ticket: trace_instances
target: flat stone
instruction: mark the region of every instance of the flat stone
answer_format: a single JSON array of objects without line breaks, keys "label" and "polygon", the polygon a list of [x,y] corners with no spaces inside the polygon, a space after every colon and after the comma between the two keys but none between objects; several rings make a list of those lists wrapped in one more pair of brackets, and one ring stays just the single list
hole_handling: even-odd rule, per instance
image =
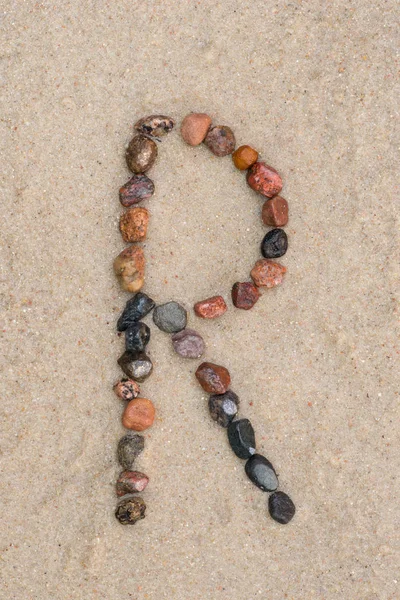
[{"label": "flat stone", "polygon": [[247,461],[245,465],[245,471],[250,480],[263,491],[274,492],[279,485],[277,476],[271,463],[263,456],[259,454],[253,454]]},{"label": "flat stone", "polygon": [[284,274],[286,273],[286,269],[284,266],[269,259],[261,259],[256,262],[250,274],[256,286],[271,288],[282,283]]},{"label": "flat stone", "polygon": [[149,135],[157,138],[162,137],[168,134],[173,128],[175,124],[174,120],[170,117],[163,115],[151,115],[146,117],[142,118],[135,123],[134,128],[141,133],[145,135]]},{"label": "flat stone", "polygon": [[278,195],[269,200],[265,201],[262,208],[262,219],[264,224],[268,226],[279,227],[285,226],[288,222],[288,202],[282,197]]},{"label": "flat stone", "polygon": [[271,198],[276,195],[279,194],[282,188],[282,179],[276,170],[263,162],[255,162],[250,168],[247,173],[247,184],[255,191],[266,197]]},{"label": "flat stone", "polygon": [[124,469],[130,470],[135,460],[139,455],[143,451],[145,442],[144,437],[138,434],[128,433],[119,440],[117,451],[117,454],[119,462]]},{"label": "flat stone", "polygon": [[150,479],[143,473],[136,471],[124,470],[119,476],[116,483],[116,490],[117,496],[122,496],[126,494],[131,494],[141,492],[145,489]]},{"label": "flat stone", "polygon": [[140,382],[149,377],[153,369],[152,363],[149,357],[143,352],[137,352],[125,351],[121,357],[117,361],[123,372],[130,378]]},{"label": "flat stone", "polygon": [[235,150],[236,140],[233,132],[228,126],[213,126],[208,132],[204,140],[204,143],[215,156],[222,157],[231,154]]},{"label": "flat stone", "polygon": [[121,252],[114,261],[113,265],[115,273],[119,279],[122,289],[129,292],[138,292],[144,284],[145,260],[143,249],[133,244]]},{"label": "flat stone", "polygon": [[150,297],[140,291],[134,297],[127,301],[126,305],[123,312],[117,322],[117,330],[121,332],[126,330],[131,325],[143,318],[154,308],[155,302]]},{"label": "flat stone", "polygon": [[119,226],[122,237],[125,242],[130,243],[142,242],[146,239],[148,223],[149,221],[149,213],[147,209],[140,207],[132,207],[120,216]]},{"label": "flat stone", "polygon": [[281,491],[277,491],[270,495],[268,500],[268,504],[269,512],[272,518],[276,521],[281,524],[285,524],[289,523],[294,516],[296,511],[295,505],[289,496],[285,493]]},{"label": "flat stone", "polygon": [[175,333],[185,329],[187,322],[187,312],[181,305],[173,301],[155,307],[153,314],[153,321],[158,328],[167,333]]},{"label": "flat stone", "polygon": [[266,258],[278,258],[282,256],[286,253],[288,246],[288,239],[286,234],[284,230],[279,228],[275,228],[267,233],[264,238],[261,244],[261,251],[262,255]]},{"label": "flat stone", "polygon": [[155,141],[143,135],[138,134],[130,142],[126,151],[126,162],[129,169],[134,173],[143,173],[149,170],[153,165],[157,157],[158,151],[157,145]]},{"label": "flat stone", "polygon": [[214,394],[222,394],[226,392],[230,384],[230,376],[229,372],[225,367],[204,361],[197,369],[195,375],[200,384],[207,393]]},{"label": "flat stone", "polygon": [[137,382],[131,379],[124,378],[116,383],[113,387],[115,394],[120,398],[124,400],[129,401],[139,396],[140,388]]},{"label": "flat stone", "polygon": [[231,422],[228,427],[228,440],[233,451],[240,458],[247,459],[253,455],[256,451],[255,436],[254,430],[249,419],[243,418]]},{"label": "flat stone", "polygon": [[239,398],[233,391],[229,390],[223,394],[211,395],[208,403],[210,414],[213,420],[223,427],[227,427],[237,413],[239,404]]},{"label": "flat stone", "polygon": [[149,198],[154,194],[155,187],[153,181],[143,174],[135,174],[129,181],[120,188],[119,193],[119,197],[121,204],[125,207],[129,207],[133,205]]},{"label": "flat stone", "polygon": [[130,325],[128,329],[126,329],[125,334],[125,350],[132,352],[144,352],[148,343],[150,339],[150,329],[145,323],[141,322],[135,322],[134,324]]},{"label": "flat stone", "polygon": [[172,344],[176,353],[185,358],[189,358],[193,359],[202,356],[205,350],[205,344],[203,338],[197,332],[189,328],[183,330],[172,335]]},{"label": "flat stone", "polygon": [[232,288],[232,301],[235,307],[245,310],[248,310],[252,308],[258,300],[260,296],[260,293],[258,289],[253,283],[249,282],[236,282]]},{"label": "flat stone", "polygon": [[181,125],[181,134],[184,141],[191,146],[197,146],[203,142],[211,125],[211,118],[207,114],[201,113],[191,113],[184,118]]},{"label": "flat stone", "polygon": [[212,319],[220,316],[226,312],[227,308],[225,301],[222,296],[213,296],[213,297],[197,302],[194,306],[194,311],[196,315],[202,318],[207,319]]},{"label": "flat stone", "polygon": [[115,515],[119,522],[124,525],[130,524],[131,525],[144,518],[145,518],[145,513],[146,507],[145,503],[141,497],[133,495],[127,495],[122,497],[117,506],[115,513]]}]

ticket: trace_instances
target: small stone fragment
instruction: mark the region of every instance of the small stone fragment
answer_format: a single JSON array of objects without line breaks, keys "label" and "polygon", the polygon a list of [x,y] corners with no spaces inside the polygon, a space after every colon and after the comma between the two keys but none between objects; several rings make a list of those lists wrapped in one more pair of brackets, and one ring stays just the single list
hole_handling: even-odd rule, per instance
[{"label": "small stone fragment", "polygon": [[187,312],[181,305],[174,301],[170,301],[155,308],[153,314],[153,321],[158,328],[167,333],[175,333],[185,329],[187,322]]},{"label": "small stone fragment", "polygon": [[117,330],[121,332],[126,330],[131,325],[143,318],[154,308],[155,302],[148,296],[145,293],[139,292],[132,298],[128,300],[123,312],[119,318],[117,324]]},{"label": "small stone fragment", "polygon": [[233,132],[228,126],[214,126],[209,131],[203,142],[215,156],[222,157],[230,154],[234,151],[236,143],[235,137]]},{"label": "small stone fragment", "polygon": [[199,358],[205,352],[205,344],[203,338],[197,332],[189,328],[183,330],[172,335],[172,344],[176,353],[185,358]]},{"label": "small stone fragment", "polygon": [[139,455],[143,451],[145,442],[144,437],[138,434],[128,433],[119,440],[117,451],[117,454],[119,462],[124,469],[130,470],[135,460]]},{"label": "small stone fragment", "polygon": [[271,463],[263,456],[259,454],[253,454],[247,461],[245,465],[245,471],[250,480],[263,491],[272,492],[276,490],[279,484],[275,471]]},{"label": "small stone fragment", "polygon": [[194,306],[194,311],[196,315],[202,318],[207,319],[212,319],[220,316],[226,312],[227,306],[222,296],[213,296],[213,297],[197,302]]},{"label": "small stone fragment", "polygon": [[210,413],[213,420],[223,427],[227,427],[237,413],[239,404],[239,399],[237,395],[229,389],[225,394],[210,395],[208,404]]},{"label": "small stone fragment", "polygon": [[145,489],[149,481],[149,479],[145,474],[138,471],[133,471],[127,470],[120,473],[120,474],[116,483],[116,490],[117,496],[122,496],[126,494],[131,494],[141,492]]},{"label": "small stone fragment", "polygon": [[122,417],[122,423],[125,428],[137,431],[142,431],[148,428],[153,424],[155,416],[155,409],[153,404],[148,398],[135,398],[127,404]]},{"label": "small stone fragment", "polygon": [[289,523],[295,514],[296,510],[294,503],[288,495],[281,491],[277,491],[270,495],[268,500],[268,504],[269,512],[272,518],[276,521],[281,524],[285,524]]},{"label": "small stone fragment", "polygon": [[150,339],[150,329],[145,323],[141,322],[137,322],[129,326],[129,327],[125,332],[125,350],[132,352],[144,352],[148,343]]},{"label": "small stone fragment", "polygon": [[145,513],[146,507],[145,503],[141,497],[132,495],[134,496],[127,495],[122,498],[119,502],[115,511],[115,515],[121,524],[125,525],[130,524],[134,524],[141,519],[145,518]]},{"label": "small stone fragment", "polygon": [[211,118],[207,114],[201,113],[191,113],[184,118],[181,125],[181,134],[184,141],[191,146],[197,146],[203,142],[211,125]]},{"label": "small stone fragment", "polygon": [[143,250],[138,246],[132,245],[121,252],[114,261],[114,272],[120,280],[121,287],[126,291],[131,292],[136,292],[140,290],[144,283],[145,260]]},{"label": "small stone fragment", "polygon": [[246,170],[256,162],[258,158],[258,151],[247,145],[243,145],[236,149],[232,156],[233,161],[237,169],[242,170]]},{"label": "small stone fragment", "polygon": [[129,207],[133,205],[149,198],[154,194],[154,189],[155,189],[153,181],[143,174],[135,174],[127,183],[120,188],[119,193],[119,197],[121,204],[125,207]]},{"label": "small stone fragment", "polygon": [[249,168],[247,175],[247,181],[249,186],[254,190],[264,196],[271,198],[276,195],[279,194],[282,188],[282,179],[275,169],[269,166],[264,162],[256,162]]},{"label": "small stone fragment", "polygon": [[126,153],[126,160],[128,168],[134,173],[143,173],[149,170],[153,165],[157,157],[158,151],[156,142],[149,138],[139,134],[134,137],[129,144]]},{"label": "small stone fragment", "polygon": [[252,308],[260,297],[260,294],[258,289],[253,283],[249,282],[236,282],[232,288],[232,301],[235,307],[246,310],[248,310]]},{"label": "small stone fragment", "polygon": [[147,230],[149,219],[149,213],[147,209],[140,207],[135,207],[130,209],[121,215],[119,225],[123,240],[128,243],[139,242],[145,240],[147,234]]},{"label": "small stone fragment", "polygon": [[260,259],[255,264],[250,274],[256,286],[264,286],[268,288],[271,288],[282,283],[284,274],[286,273],[286,268],[280,264],[268,259]]},{"label": "small stone fragment", "polygon": [[120,398],[124,400],[129,401],[137,397],[140,392],[140,388],[137,382],[131,379],[124,378],[116,383],[113,387],[115,394]]},{"label": "small stone fragment", "polygon": [[256,444],[255,446],[255,433],[250,421],[246,418],[242,418],[231,422],[228,427],[228,439],[231,447],[234,452],[239,458],[247,459],[255,453]]},{"label": "small stone fragment", "polygon": [[157,138],[162,137],[168,134],[173,128],[175,124],[174,120],[170,117],[162,115],[151,115],[140,119],[140,120],[135,123],[134,128],[141,133],[147,135]]},{"label": "small stone fragment", "polygon": [[285,226],[288,222],[288,203],[283,197],[279,196],[275,196],[275,197],[265,201],[262,208],[262,219],[264,224],[268,226],[279,227]]},{"label": "small stone fragment", "polygon": [[275,228],[267,233],[264,238],[261,244],[261,251],[262,255],[266,258],[278,258],[282,256],[286,253],[288,246],[288,239],[286,234],[284,230],[279,228]]},{"label": "small stone fragment", "polygon": [[117,361],[123,372],[130,378],[140,382],[149,377],[153,369],[152,363],[149,357],[143,352],[137,352],[125,351]]},{"label": "small stone fragment", "polygon": [[230,376],[229,372],[225,367],[204,361],[197,369],[195,375],[200,384],[205,391],[211,394],[222,394],[226,392],[230,384]]}]

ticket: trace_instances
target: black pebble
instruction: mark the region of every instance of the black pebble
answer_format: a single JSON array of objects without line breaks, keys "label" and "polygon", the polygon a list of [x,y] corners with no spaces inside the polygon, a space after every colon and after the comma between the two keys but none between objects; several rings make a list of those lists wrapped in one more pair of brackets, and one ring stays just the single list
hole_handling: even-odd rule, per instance
[{"label": "black pebble", "polygon": [[231,422],[228,427],[228,439],[232,449],[239,458],[247,459],[255,453],[255,436],[253,427],[247,418],[236,420]]},{"label": "black pebble", "polygon": [[277,258],[282,256],[286,253],[288,246],[288,239],[284,229],[276,228],[267,233],[264,238],[261,245],[261,251],[262,255],[266,258]]},{"label": "black pebble", "polygon": [[278,486],[278,478],[272,465],[263,455],[255,454],[247,460],[245,467],[245,471],[250,480],[259,488],[264,491],[272,492],[276,490]]},{"label": "black pebble", "polygon": [[277,491],[270,496],[268,500],[268,506],[271,517],[279,523],[281,524],[285,524],[289,523],[295,514],[296,510],[295,506],[293,502],[289,496],[285,493],[281,491]]},{"label": "black pebble", "polygon": [[135,296],[128,301],[123,312],[119,318],[117,324],[117,330],[121,332],[126,330],[131,325],[138,321],[148,314],[155,306],[155,302],[148,296],[142,292],[138,292]]},{"label": "black pebble", "polygon": [[138,352],[144,352],[147,345],[150,339],[150,329],[145,323],[141,322],[137,322],[127,328],[125,332],[125,347],[127,351]]},{"label": "black pebble", "polygon": [[130,378],[140,382],[145,380],[151,374],[153,367],[151,360],[145,353],[125,351],[123,355],[117,361],[123,372]]},{"label": "black pebble", "polygon": [[238,410],[239,400],[238,396],[229,389],[225,394],[214,394],[209,397],[209,409],[211,417],[220,425],[226,428],[235,416]]}]

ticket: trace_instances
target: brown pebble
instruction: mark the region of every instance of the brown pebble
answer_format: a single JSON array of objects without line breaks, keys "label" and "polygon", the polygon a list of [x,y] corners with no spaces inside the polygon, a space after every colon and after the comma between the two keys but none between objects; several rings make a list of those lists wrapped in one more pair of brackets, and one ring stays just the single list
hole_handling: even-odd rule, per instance
[{"label": "brown pebble", "polygon": [[271,198],[276,195],[279,194],[282,188],[282,180],[277,171],[263,162],[256,162],[249,168],[247,175],[247,181],[249,186],[254,190],[264,196]]},{"label": "brown pebble", "polygon": [[258,289],[253,283],[249,282],[236,282],[232,288],[232,300],[235,307],[245,310],[248,310],[252,308],[260,297],[260,294]]},{"label": "brown pebble", "polygon": [[149,198],[154,194],[154,189],[155,189],[153,181],[143,174],[136,174],[125,184],[119,189],[119,197],[121,204],[125,207],[129,207],[133,205]]},{"label": "brown pebble", "polygon": [[288,222],[288,203],[283,197],[279,196],[275,196],[274,198],[268,200],[263,204],[262,211],[262,219],[264,224],[270,226],[276,227],[280,227],[285,226]]},{"label": "brown pebble", "polygon": [[153,136],[157,138],[167,135],[173,128],[175,124],[174,120],[170,117],[162,115],[151,115],[140,119],[140,120],[135,123],[134,128],[141,133]]},{"label": "brown pebble", "polygon": [[197,369],[195,375],[200,384],[205,391],[212,394],[222,394],[226,392],[230,384],[230,376],[229,372],[225,367],[204,361]]},{"label": "brown pebble", "polygon": [[146,237],[149,218],[149,213],[147,209],[139,207],[135,207],[130,209],[121,215],[119,224],[121,233],[124,241],[129,243],[143,241]]},{"label": "brown pebble", "polygon": [[137,382],[131,379],[124,378],[116,383],[113,387],[115,394],[120,398],[124,400],[129,401],[137,397],[140,392],[140,388]]},{"label": "brown pebble", "polygon": [[181,125],[181,134],[184,141],[191,146],[197,146],[203,142],[211,125],[211,118],[207,114],[201,113],[191,113],[184,118]]},{"label": "brown pebble", "polygon": [[196,315],[202,318],[207,319],[212,319],[218,317],[226,312],[227,306],[222,296],[213,296],[213,297],[197,302],[194,306],[194,310]]},{"label": "brown pebble", "polygon": [[155,141],[142,135],[137,135],[130,142],[126,152],[126,160],[128,168],[135,173],[143,173],[149,170],[156,160],[158,152],[157,145]]},{"label": "brown pebble", "polygon": [[228,126],[214,126],[209,131],[204,141],[204,143],[215,156],[222,157],[230,154],[234,151],[236,142],[233,131]]},{"label": "brown pebble", "polygon": [[121,285],[124,290],[132,293],[140,290],[143,285],[144,281],[145,260],[143,250],[138,246],[132,245],[121,252],[116,258],[113,265],[115,273],[120,280]]},{"label": "brown pebble", "polygon": [[242,170],[246,170],[256,162],[258,158],[258,152],[250,146],[246,145],[242,145],[233,153],[232,158],[235,165],[237,169]]},{"label": "brown pebble", "polygon": [[284,275],[286,271],[286,267],[269,259],[260,259],[255,264],[250,274],[256,286],[263,286],[269,288],[276,286],[282,283]]},{"label": "brown pebble", "polygon": [[153,404],[149,399],[143,398],[135,398],[129,402],[124,411],[122,419],[122,423],[124,427],[137,431],[142,431],[148,428],[153,424],[155,416],[155,409]]},{"label": "brown pebble", "polygon": [[141,492],[145,489],[149,481],[149,479],[145,474],[138,471],[133,471],[127,470],[120,473],[120,474],[116,483],[116,490],[117,496],[122,496],[126,494],[136,493]]},{"label": "brown pebble", "polygon": [[116,518],[118,519],[120,523],[124,525],[129,524],[134,524],[141,519],[145,518],[145,513],[146,507],[145,503],[141,497],[133,495],[127,495],[122,497],[117,506],[115,513]]},{"label": "brown pebble", "polygon": [[197,332],[189,328],[183,330],[172,335],[171,339],[173,347],[176,353],[185,358],[199,358],[205,352],[205,344],[203,338]]}]

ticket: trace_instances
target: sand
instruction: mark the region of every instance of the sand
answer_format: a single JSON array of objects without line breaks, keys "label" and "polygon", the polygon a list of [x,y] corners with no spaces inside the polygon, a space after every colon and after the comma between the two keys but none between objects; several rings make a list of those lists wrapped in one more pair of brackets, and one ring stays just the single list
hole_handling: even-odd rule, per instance
[{"label": "sand", "polygon": [[[395,1],[362,2],[162,1],[1,1],[2,117],[1,319],[2,323],[1,544],[2,600],[91,599],[266,600],[398,600],[399,460],[397,313],[399,270],[397,171],[398,96],[395,65],[399,16]],[[190,313],[189,324],[205,336],[208,358],[230,368],[233,388],[241,397],[241,412],[254,422],[259,448],[276,466],[282,486],[296,501],[297,515],[289,527],[275,524],[266,513],[266,496],[244,476],[243,463],[230,452],[223,429],[210,421],[204,397],[193,376],[198,361],[186,361],[173,354],[168,336],[153,330],[150,350],[156,371],[142,388],[157,406],[158,418],[146,435],[146,449],[137,465],[149,475],[147,518],[133,527],[122,527],[115,519],[116,444],[123,431],[120,421],[122,406],[110,388],[119,374],[116,362],[124,342],[115,333],[115,321],[129,295],[121,291],[112,272],[112,260],[124,246],[118,231],[119,204],[117,190],[129,178],[123,156],[135,119],[156,112],[171,114],[178,122],[191,110],[208,112],[216,123],[232,126],[240,143],[252,143],[284,177],[284,194],[290,204],[289,251],[282,261],[289,269],[283,285],[267,292],[251,312],[234,310],[229,300],[232,282],[247,279],[264,232],[259,216],[262,203],[227,159],[214,158],[205,147],[187,148],[176,130],[160,146],[160,157],[151,174],[158,192],[146,205],[152,213],[147,243],[147,292],[159,302],[175,299],[190,309],[196,300],[222,292],[230,310],[217,322],[203,322]]]}]

